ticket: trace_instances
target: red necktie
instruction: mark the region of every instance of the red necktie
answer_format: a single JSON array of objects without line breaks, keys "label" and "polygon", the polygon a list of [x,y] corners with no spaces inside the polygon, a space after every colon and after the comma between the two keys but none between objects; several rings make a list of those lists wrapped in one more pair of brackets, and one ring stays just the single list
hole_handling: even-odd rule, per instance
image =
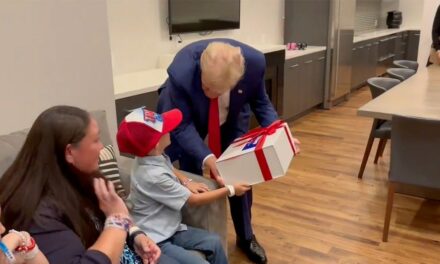
[{"label": "red necktie", "polygon": [[208,145],[213,154],[218,158],[221,154],[221,149],[220,128],[219,111],[218,102],[218,98],[215,98],[210,100],[209,118],[208,129]]}]

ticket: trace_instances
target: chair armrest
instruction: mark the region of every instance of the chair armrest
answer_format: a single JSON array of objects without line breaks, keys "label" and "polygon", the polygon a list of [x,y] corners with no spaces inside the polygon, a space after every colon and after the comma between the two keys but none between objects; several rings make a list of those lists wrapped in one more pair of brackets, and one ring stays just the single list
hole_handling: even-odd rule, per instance
[{"label": "chair armrest", "polygon": [[[193,207],[186,205],[182,210],[183,222],[190,226],[201,228],[219,235],[221,239],[225,252],[227,251],[227,213],[226,198],[222,198],[215,201],[209,204],[201,206]],[[216,182],[210,179],[197,175],[188,172],[182,171],[186,176],[194,180],[194,181],[203,183],[207,185],[211,190],[219,188]]]},{"label": "chair armrest", "polygon": [[117,157],[119,170],[121,181],[124,188],[126,194],[128,195],[130,192],[130,180],[132,165],[135,159],[122,156],[118,156],[120,157]]}]

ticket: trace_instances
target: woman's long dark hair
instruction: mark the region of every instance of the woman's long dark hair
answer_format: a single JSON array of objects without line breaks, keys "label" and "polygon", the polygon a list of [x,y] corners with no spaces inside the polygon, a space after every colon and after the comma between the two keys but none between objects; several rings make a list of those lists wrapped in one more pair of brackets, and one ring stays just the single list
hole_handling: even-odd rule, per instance
[{"label": "woman's long dark hair", "polygon": [[27,230],[32,223],[42,224],[36,214],[38,207],[43,200],[48,201],[56,207],[64,224],[68,226],[79,236],[86,247],[91,246],[96,240],[99,234],[90,216],[92,214],[102,220],[103,215],[98,208],[98,202],[93,190],[92,179],[93,175],[82,175],[66,162],[65,155],[65,149],[68,144],[76,145],[85,137],[90,121],[89,113],[79,108],[68,106],[56,106],[46,110],[37,117],[22,147],[15,160],[0,179],[0,203],[2,207],[2,223],[9,229]]}]

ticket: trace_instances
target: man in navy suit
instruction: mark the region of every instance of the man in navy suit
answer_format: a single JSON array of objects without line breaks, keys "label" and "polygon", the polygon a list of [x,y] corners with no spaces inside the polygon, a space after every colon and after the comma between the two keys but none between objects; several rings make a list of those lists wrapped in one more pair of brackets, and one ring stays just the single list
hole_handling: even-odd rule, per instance
[{"label": "man in navy suit", "polygon": [[[160,89],[158,108],[159,113],[178,107],[183,112],[183,120],[178,128],[171,133],[172,144],[166,151],[172,160],[179,160],[180,169],[202,175],[203,168],[208,168],[215,179],[222,185],[223,183],[216,166],[215,146],[205,144],[206,137],[211,144],[211,122],[217,118],[220,128],[219,151],[224,151],[234,139],[246,133],[249,129],[250,111],[252,110],[261,126],[265,127],[277,120],[278,116],[266,93],[264,80],[265,66],[265,59],[263,54],[252,47],[231,39],[212,39],[194,42],[185,47],[178,52],[168,69],[169,78]],[[243,196],[230,198],[230,209],[237,237],[237,246],[242,249],[254,263],[267,263],[267,258],[264,250],[257,241],[252,229],[251,222],[252,190]],[[211,111],[218,108],[218,112],[213,117]],[[213,105],[213,99],[218,105]]]}]

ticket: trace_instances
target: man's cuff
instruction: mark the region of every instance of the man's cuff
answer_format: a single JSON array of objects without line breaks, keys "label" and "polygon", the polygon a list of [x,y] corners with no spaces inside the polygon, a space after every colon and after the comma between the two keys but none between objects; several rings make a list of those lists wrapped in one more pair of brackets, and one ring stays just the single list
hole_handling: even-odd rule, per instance
[{"label": "man's cuff", "polygon": [[212,156],[213,156],[215,155],[211,153],[211,154],[208,155],[203,159],[202,164],[202,168],[201,166],[202,170],[205,169],[205,161]]}]

